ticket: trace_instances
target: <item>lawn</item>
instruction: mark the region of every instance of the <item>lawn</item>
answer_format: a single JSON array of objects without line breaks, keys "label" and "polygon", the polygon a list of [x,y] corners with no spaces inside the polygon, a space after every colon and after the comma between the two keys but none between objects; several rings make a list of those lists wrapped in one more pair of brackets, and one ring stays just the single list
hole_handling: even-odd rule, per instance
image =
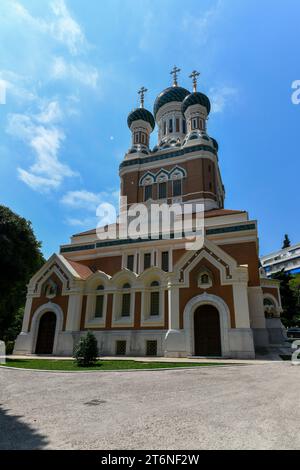
[{"label": "lawn", "polygon": [[10,367],[30,369],[48,370],[55,371],[104,371],[117,370],[140,369],[153,369],[176,368],[196,367],[219,366],[225,365],[226,364],[212,362],[206,363],[184,362],[149,362],[143,361],[143,362],[131,360],[98,360],[93,366],[85,367],[81,367],[71,360],[36,359],[7,359],[6,363],[0,365]]}]

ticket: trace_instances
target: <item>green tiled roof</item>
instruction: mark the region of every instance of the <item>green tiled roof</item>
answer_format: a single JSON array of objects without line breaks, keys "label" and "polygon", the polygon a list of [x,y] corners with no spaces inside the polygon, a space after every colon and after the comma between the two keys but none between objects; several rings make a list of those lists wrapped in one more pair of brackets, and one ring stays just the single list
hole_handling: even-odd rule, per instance
[{"label": "green tiled roof", "polygon": [[141,164],[145,164],[151,162],[162,160],[175,157],[183,156],[183,155],[197,151],[206,151],[210,152],[215,155],[217,155],[216,150],[212,147],[208,145],[196,145],[187,147],[172,151],[162,154],[158,155],[155,153],[147,157],[137,158],[132,159],[128,160],[125,160],[121,163],[119,168],[127,167],[132,165]]},{"label": "green tiled roof", "polygon": [[[164,239],[163,238],[161,233],[157,239],[150,238],[144,239],[145,238],[131,239],[119,239],[97,242],[85,245],[71,245],[60,248],[60,253],[64,253],[80,251],[118,245],[123,245],[151,241],[153,242]],[[256,229],[255,223],[246,223],[248,224],[235,225],[235,226],[211,228],[206,230],[206,235],[214,235],[226,233],[237,232],[252,230]],[[175,239],[175,233],[170,233],[170,239]],[[188,234],[182,233],[183,238]]]}]

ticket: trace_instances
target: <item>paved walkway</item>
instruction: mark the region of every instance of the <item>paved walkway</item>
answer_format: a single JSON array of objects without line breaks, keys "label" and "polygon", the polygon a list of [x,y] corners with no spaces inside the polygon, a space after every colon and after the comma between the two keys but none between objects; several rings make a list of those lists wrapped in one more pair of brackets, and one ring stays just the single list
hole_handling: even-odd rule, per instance
[{"label": "paved walkway", "polygon": [[290,362],[270,362],[258,366],[248,365],[244,367],[212,367],[155,371],[133,371],[129,374],[124,372],[99,372],[84,374],[52,373],[0,368],[0,449],[199,449],[300,449],[300,410],[299,399],[300,367],[292,366]]}]

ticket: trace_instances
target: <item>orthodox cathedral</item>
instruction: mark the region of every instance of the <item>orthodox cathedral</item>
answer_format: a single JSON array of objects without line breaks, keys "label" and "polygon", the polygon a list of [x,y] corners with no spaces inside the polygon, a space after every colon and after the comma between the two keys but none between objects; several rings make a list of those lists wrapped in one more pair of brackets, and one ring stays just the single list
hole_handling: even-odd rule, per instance
[{"label": "orthodox cathedral", "polygon": [[[29,284],[22,330],[16,341],[14,354],[37,354],[72,355],[74,346],[87,331],[92,331],[96,337],[101,355],[192,357],[255,358],[256,352],[278,347],[283,341],[282,326],[280,321],[281,305],[278,282],[268,278],[259,264],[257,222],[249,219],[247,211],[224,209],[225,192],[219,166],[217,141],[208,134],[207,121],[211,108],[209,97],[197,90],[197,71],[192,72],[193,93],[177,84],[179,68],[173,67],[173,84],[161,92],[155,100],[152,113],[144,107],[144,87],[139,91],[141,104],[129,114],[127,121],[132,137],[131,146],[120,165],[119,171],[121,196],[127,196],[127,205],[160,203],[185,205],[198,203],[204,205],[204,242],[200,248],[188,250],[184,239],[175,237],[168,239],[162,237],[100,240],[95,229],[73,235],[69,244],[61,246],[59,254],[54,254],[32,278]],[[156,125],[158,130],[158,140],[154,148],[150,148],[150,136]]]}]

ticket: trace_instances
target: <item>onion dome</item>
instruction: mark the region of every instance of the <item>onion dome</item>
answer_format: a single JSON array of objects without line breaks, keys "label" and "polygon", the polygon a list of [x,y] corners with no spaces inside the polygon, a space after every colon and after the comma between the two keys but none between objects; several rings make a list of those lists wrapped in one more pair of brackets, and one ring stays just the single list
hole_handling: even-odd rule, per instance
[{"label": "onion dome", "polygon": [[185,98],[185,97],[189,95],[190,93],[188,90],[182,87],[176,86],[172,86],[167,88],[160,93],[157,97],[154,104],[153,113],[155,118],[158,111],[161,107],[170,102],[175,102],[173,101],[182,102]]},{"label": "onion dome", "polygon": [[132,111],[128,116],[127,121],[128,127],[131,128],[132,123],[135,121],[142,120],[149,123],[151,126],[152,130],[154,129],[155,125],[155,121],[153,116],[151,112],[146,109],[141,107],[142,108],[137,108]]},{"label": "onion dome", "polygon": [[182,104],[182,113],[184,114],[186,111],[188,107],[193,105],[198,104],[206,108],[208,114],[210,113],[211,107],[210,101],[208,97],[204,94],[200,92],[194,92],[185,97],[185,98]]},{"label": "onion dome", "polygon": [[216,151],[218,152],[219,147],[218,143],[215,138],[210,137],[211,140]]}]

